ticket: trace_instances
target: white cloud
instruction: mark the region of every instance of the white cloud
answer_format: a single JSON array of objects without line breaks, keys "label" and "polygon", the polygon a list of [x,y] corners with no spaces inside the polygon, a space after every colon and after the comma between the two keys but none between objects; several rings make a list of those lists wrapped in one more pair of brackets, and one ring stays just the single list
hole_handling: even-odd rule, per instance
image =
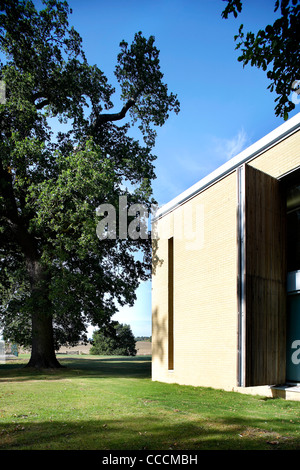
[{"label": "white cloud", "polygon": [[243,128],[234,137],[226,139],[214,138],[214,151],[217,157],[223,160],[229,160],[238,154],[248,146],[250,145],[250,140],[247,134]]},{"label": "white cloud", "polygon": [[242,127],[235,136],[227,138],[206,134],[204,138],[198,140],[190,144],[189,148],[179,147],[164,157],[163,162],[158,165],[156,169],[157,179],[153,182],[154,191],[154,195],[160,206],[166,203],[178,195],[217,168],[225,162],[235,156],[251,144],[250,138]]}]

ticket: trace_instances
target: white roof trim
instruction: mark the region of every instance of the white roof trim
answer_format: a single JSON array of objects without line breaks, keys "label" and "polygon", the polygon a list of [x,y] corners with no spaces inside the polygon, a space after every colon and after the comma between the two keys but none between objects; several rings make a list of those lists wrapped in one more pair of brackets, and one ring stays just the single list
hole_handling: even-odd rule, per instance
[{"label": "white roof trim", "polygon": [[300,113],[298,113],[271,132],[225,163],[185,191],[158,209],[155,215],[155,219],[162,217],[197,194],[216,182],[236,169],[236,168],[244,163],[249,161],[287,137],[289,135],[295,132],[300,126]]}]

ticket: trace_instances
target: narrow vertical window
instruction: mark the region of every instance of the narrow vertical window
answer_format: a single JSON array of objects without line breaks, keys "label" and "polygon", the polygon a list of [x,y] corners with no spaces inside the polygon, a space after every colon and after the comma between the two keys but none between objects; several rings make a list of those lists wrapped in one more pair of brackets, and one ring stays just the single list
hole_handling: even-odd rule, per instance
[{"label": "narrow vertical window", "polygon": [[168,369],[173,371],[174,367],[174,246],[173,237],[168,240]]}]

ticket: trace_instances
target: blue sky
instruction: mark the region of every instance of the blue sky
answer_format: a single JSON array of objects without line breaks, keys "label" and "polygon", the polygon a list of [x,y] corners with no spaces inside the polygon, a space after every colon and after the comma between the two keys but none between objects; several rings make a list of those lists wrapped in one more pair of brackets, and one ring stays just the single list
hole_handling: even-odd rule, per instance
[{"label": "blue sky", "polygon": [[97,64],[117,90],[114,100],[116,110],[121,108],[114,72],[120,42],[123,38],[130,44],[136,31],[142,31],[145,36],[154,35],[157,47],[160,51],[161,68],[170,91],[176,92],[181,103],[180,115],[172,115],[166,125],[158,130],[157,144],[155,149],[157,178],[154,182],[154,195],[160,204],[167,202],[216,168],[229,158],[282,123],[282,119],[274,117],[274,95],[267,90],[269,82],[264,72],[248,66],[244,68],[237,60],[238,55],[233,37],[237,33],[240,23],[244,23],[246,29],[256,30],[274,20],[274,0],[244,0],[243,13],[236,19],[223,20],[220,15],[227,2],[220,0],[112,0],[108,2],[100,0],[68,0],[73,11],[70,20],[83,38],[83,46],[89,62]]},{"label": "blue sky", "polygon": [[[119,99],[119,89],[114,74],[120,41],[124,39],[130,44],[136,32],[141,31],[147,37],[154,34],[156,47],[160,50],[161,69],[169,90],[178,95],[181,106],[180,115],[172,115],[164,127],[158,129],[157,143],[154,152],[158,157],[155,164],[157,177],[153,184],[154,197],[160,205],[169,201],[207,175],[225,162],[281,124],[284,120],[274,115],[275,97],[266,87],[270,84],[264,71],[248,66],[244,68],[237,60],[239,52],[235,50],[234,35],[238,33],[239,25],[243,23],[246,31],[250,30],[254,32],[274,21],[274,0],[243,0],[243,12],[238,18],[222,19],[220,15],[227,4],[221,0],[67,0],[73,12],[69,21],[81,35],[88,62],[97,65],[107,77],[109,82],[117,88],[113,100],[116,112],[123,106]],[[135,335],[151,335],[151,282],[143,283],[138,290],[136,305],[131,308],[124,308],[113,318],[130,325]],[[291,116],[300,111],[300,103]]]},{"label": "blue sky", "polygon": [[[113,73],[121,40],[132,41],[135,33],[141,31],[145,36],[154,35],[156,47],[160,50],[161,69],[170,91],[177,93],[181,104],[180,115],[172,115],[166,125],[158,130],[157,144],[154,152],[157,156],[156,167],[157,179],[153,182],[154,196],[159,204],[164,204],[185,190],[235,155],[280,125],[284,121],[274,115],[274,96],[267,88],[269,82],[264,72],[250,66],[244,67],[237,61],[238,53],[235,49],[234,36],[242,22],[246,30],[255,31],[274,21],[274,0],[244,0],[243,12],[238,18],[222,19],[221,14],[226,4],[223,0],[112,0],[108,1],[84,0],[70,0],[69,4],[73,11],[70,21],[83,38],[83,46],[90,64],[97,64],[117,90],[114,100],[116,110],[122,108],[118,96],[118,87]],[[151,335],[151,282],[142,284],[137,293],[137,302],[133,308],[124,308],[114,318],[130,325],[135,335]],[[296,108],[290,117],[300,111]]]}]

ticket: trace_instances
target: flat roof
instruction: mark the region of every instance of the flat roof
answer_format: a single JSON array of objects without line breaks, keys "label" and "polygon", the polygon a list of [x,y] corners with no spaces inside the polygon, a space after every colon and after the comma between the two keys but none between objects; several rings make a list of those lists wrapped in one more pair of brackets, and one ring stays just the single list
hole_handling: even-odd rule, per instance
[{"label": "flat roof", "polygon": [[259,140],[232,158],[195,184],[177,196],[157,210],[155,220],[165,215],[173,210],[178,206],[182,204],[227,175],[241,165],[255,158],[262,153],[299,129],[300,125],[300,112],[288,120]]}]

